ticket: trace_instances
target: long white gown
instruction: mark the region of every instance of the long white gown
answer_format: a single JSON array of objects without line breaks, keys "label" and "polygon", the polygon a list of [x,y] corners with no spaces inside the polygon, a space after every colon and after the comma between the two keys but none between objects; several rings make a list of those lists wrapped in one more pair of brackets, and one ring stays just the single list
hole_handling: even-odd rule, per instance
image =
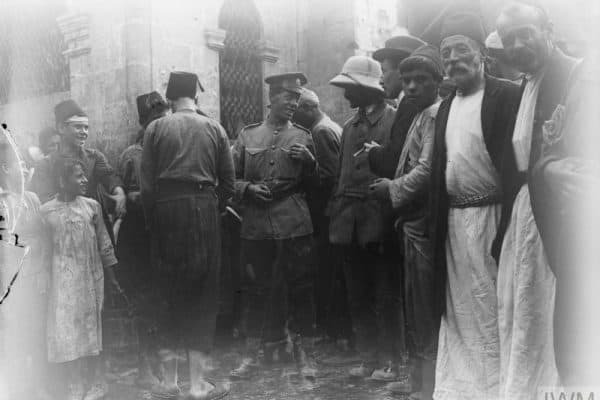
[{"label": "long white gown", "polygon": [[[553,333],[553,322],[556,280],[548,264],[539,232],[533,215],[528,187],[524,185],[520,190],[515,200],[510,222],[505,235],[499,262],[498,289],[499,324],[501,356],[500,385],[500,397],[504,400],[527,400],[537,398],[539,388],[555,386],[559,383],[554,354]],[[528,170],[534,116],[540,83],[543,77],[543,73],[535,77],[529,76],[522,98],[515,125],[513,143],[517,164],[520,170],[524,172]]]},{"label": "long white gown", "polygon": [[[497,399],[500,368],[496,286],[497,266],[491,254],[491,245],[496,233],[500,215],[500,205],[492,203],[488,205],[449,209],[446,251],[448,274],[446,301],[446,312],[441,321],[436,371],[435,400],[484,400]],[[482,198],[493,198],[498,196],[499,178],[485,146],[481,126],[481,105],[484,89],[467,96],[456,96],[452,102],[446,130],[447,159],[446,174],[446,184],[451,203],[456,202],[470,203]]]}]

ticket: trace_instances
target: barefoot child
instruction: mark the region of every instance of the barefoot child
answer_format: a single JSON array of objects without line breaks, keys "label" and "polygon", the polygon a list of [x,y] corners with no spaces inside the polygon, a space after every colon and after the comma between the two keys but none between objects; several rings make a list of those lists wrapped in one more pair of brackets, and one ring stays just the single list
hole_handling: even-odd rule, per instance
[{"label": "barefoot child", "polygon": [[[94,200],[83,196],[86,191],[87,181],[83,164],[78,160],[59,157],[53,166],[59,189],[59,195],[41,207],[41,213],[50,236],[52,253],[47,329],[48,362],[60,365],[67,377],[67,400],[100,399],[106,394],[107,388],[103,378],[99,356],[102,349],[102,336],[101,315],[104,297],[104,269],[110,282],[117,291],[121,290],[114,276],[113,267],[118,263],[104,223],[100,204]],[[88,370],[88,385],[84,385],[84,374]]]}]

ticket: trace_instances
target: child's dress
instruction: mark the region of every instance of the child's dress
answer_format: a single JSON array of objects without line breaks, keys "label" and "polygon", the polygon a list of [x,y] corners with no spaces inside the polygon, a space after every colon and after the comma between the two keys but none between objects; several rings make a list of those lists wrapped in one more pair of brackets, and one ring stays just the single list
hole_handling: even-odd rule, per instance
[{"label": "child's dress", "polygon": [[70,202],[62,202],[55,198],[41,207],[41,213],[51,237],[52,256],[47,330],[48,350],[48,361],[53,362],[65,362],[88,356],[98,355],[102,349],[102,337],[101,314],[104,297],[104,281],[103,266],[107,267],[117,263],[109,236],[104,223],[100,204],[92,199],[80,196]]}]

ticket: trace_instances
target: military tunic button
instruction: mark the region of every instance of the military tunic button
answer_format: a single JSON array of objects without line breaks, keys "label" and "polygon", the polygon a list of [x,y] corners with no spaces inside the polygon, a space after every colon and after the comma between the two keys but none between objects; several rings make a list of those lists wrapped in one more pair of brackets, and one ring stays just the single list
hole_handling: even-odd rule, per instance
[{"label": "military tunic button", "polygon": [[272,150],[275,150],[276,146],[274,145],[272,145]]},{"label": "military tunic button", "polygon": [[270,165],[274,165],[275,161],[274,163],[274,160],[270,160],[269,164],[270,162]]}]

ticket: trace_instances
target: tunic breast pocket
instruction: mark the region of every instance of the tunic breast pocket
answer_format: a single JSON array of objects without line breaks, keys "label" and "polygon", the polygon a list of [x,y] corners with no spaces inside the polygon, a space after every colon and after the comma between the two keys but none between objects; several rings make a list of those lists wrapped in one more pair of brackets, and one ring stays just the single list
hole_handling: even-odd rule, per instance
[{"label": "tunic breast pocket", "polygon": [[282,178],[294,178],[299,175],[300,169],[300,163],[290,157],[288,148],[281,148],[275,151],[276,167],[276,175]]},{"label": "tunic breast pocket", "polygon": [[246,179],[252,181],[258,181],[262,180],[266,171],[267,164],[266,155],[266,148],[248,148],[248,146],[245,150],[245,161],[244,166]]}]

